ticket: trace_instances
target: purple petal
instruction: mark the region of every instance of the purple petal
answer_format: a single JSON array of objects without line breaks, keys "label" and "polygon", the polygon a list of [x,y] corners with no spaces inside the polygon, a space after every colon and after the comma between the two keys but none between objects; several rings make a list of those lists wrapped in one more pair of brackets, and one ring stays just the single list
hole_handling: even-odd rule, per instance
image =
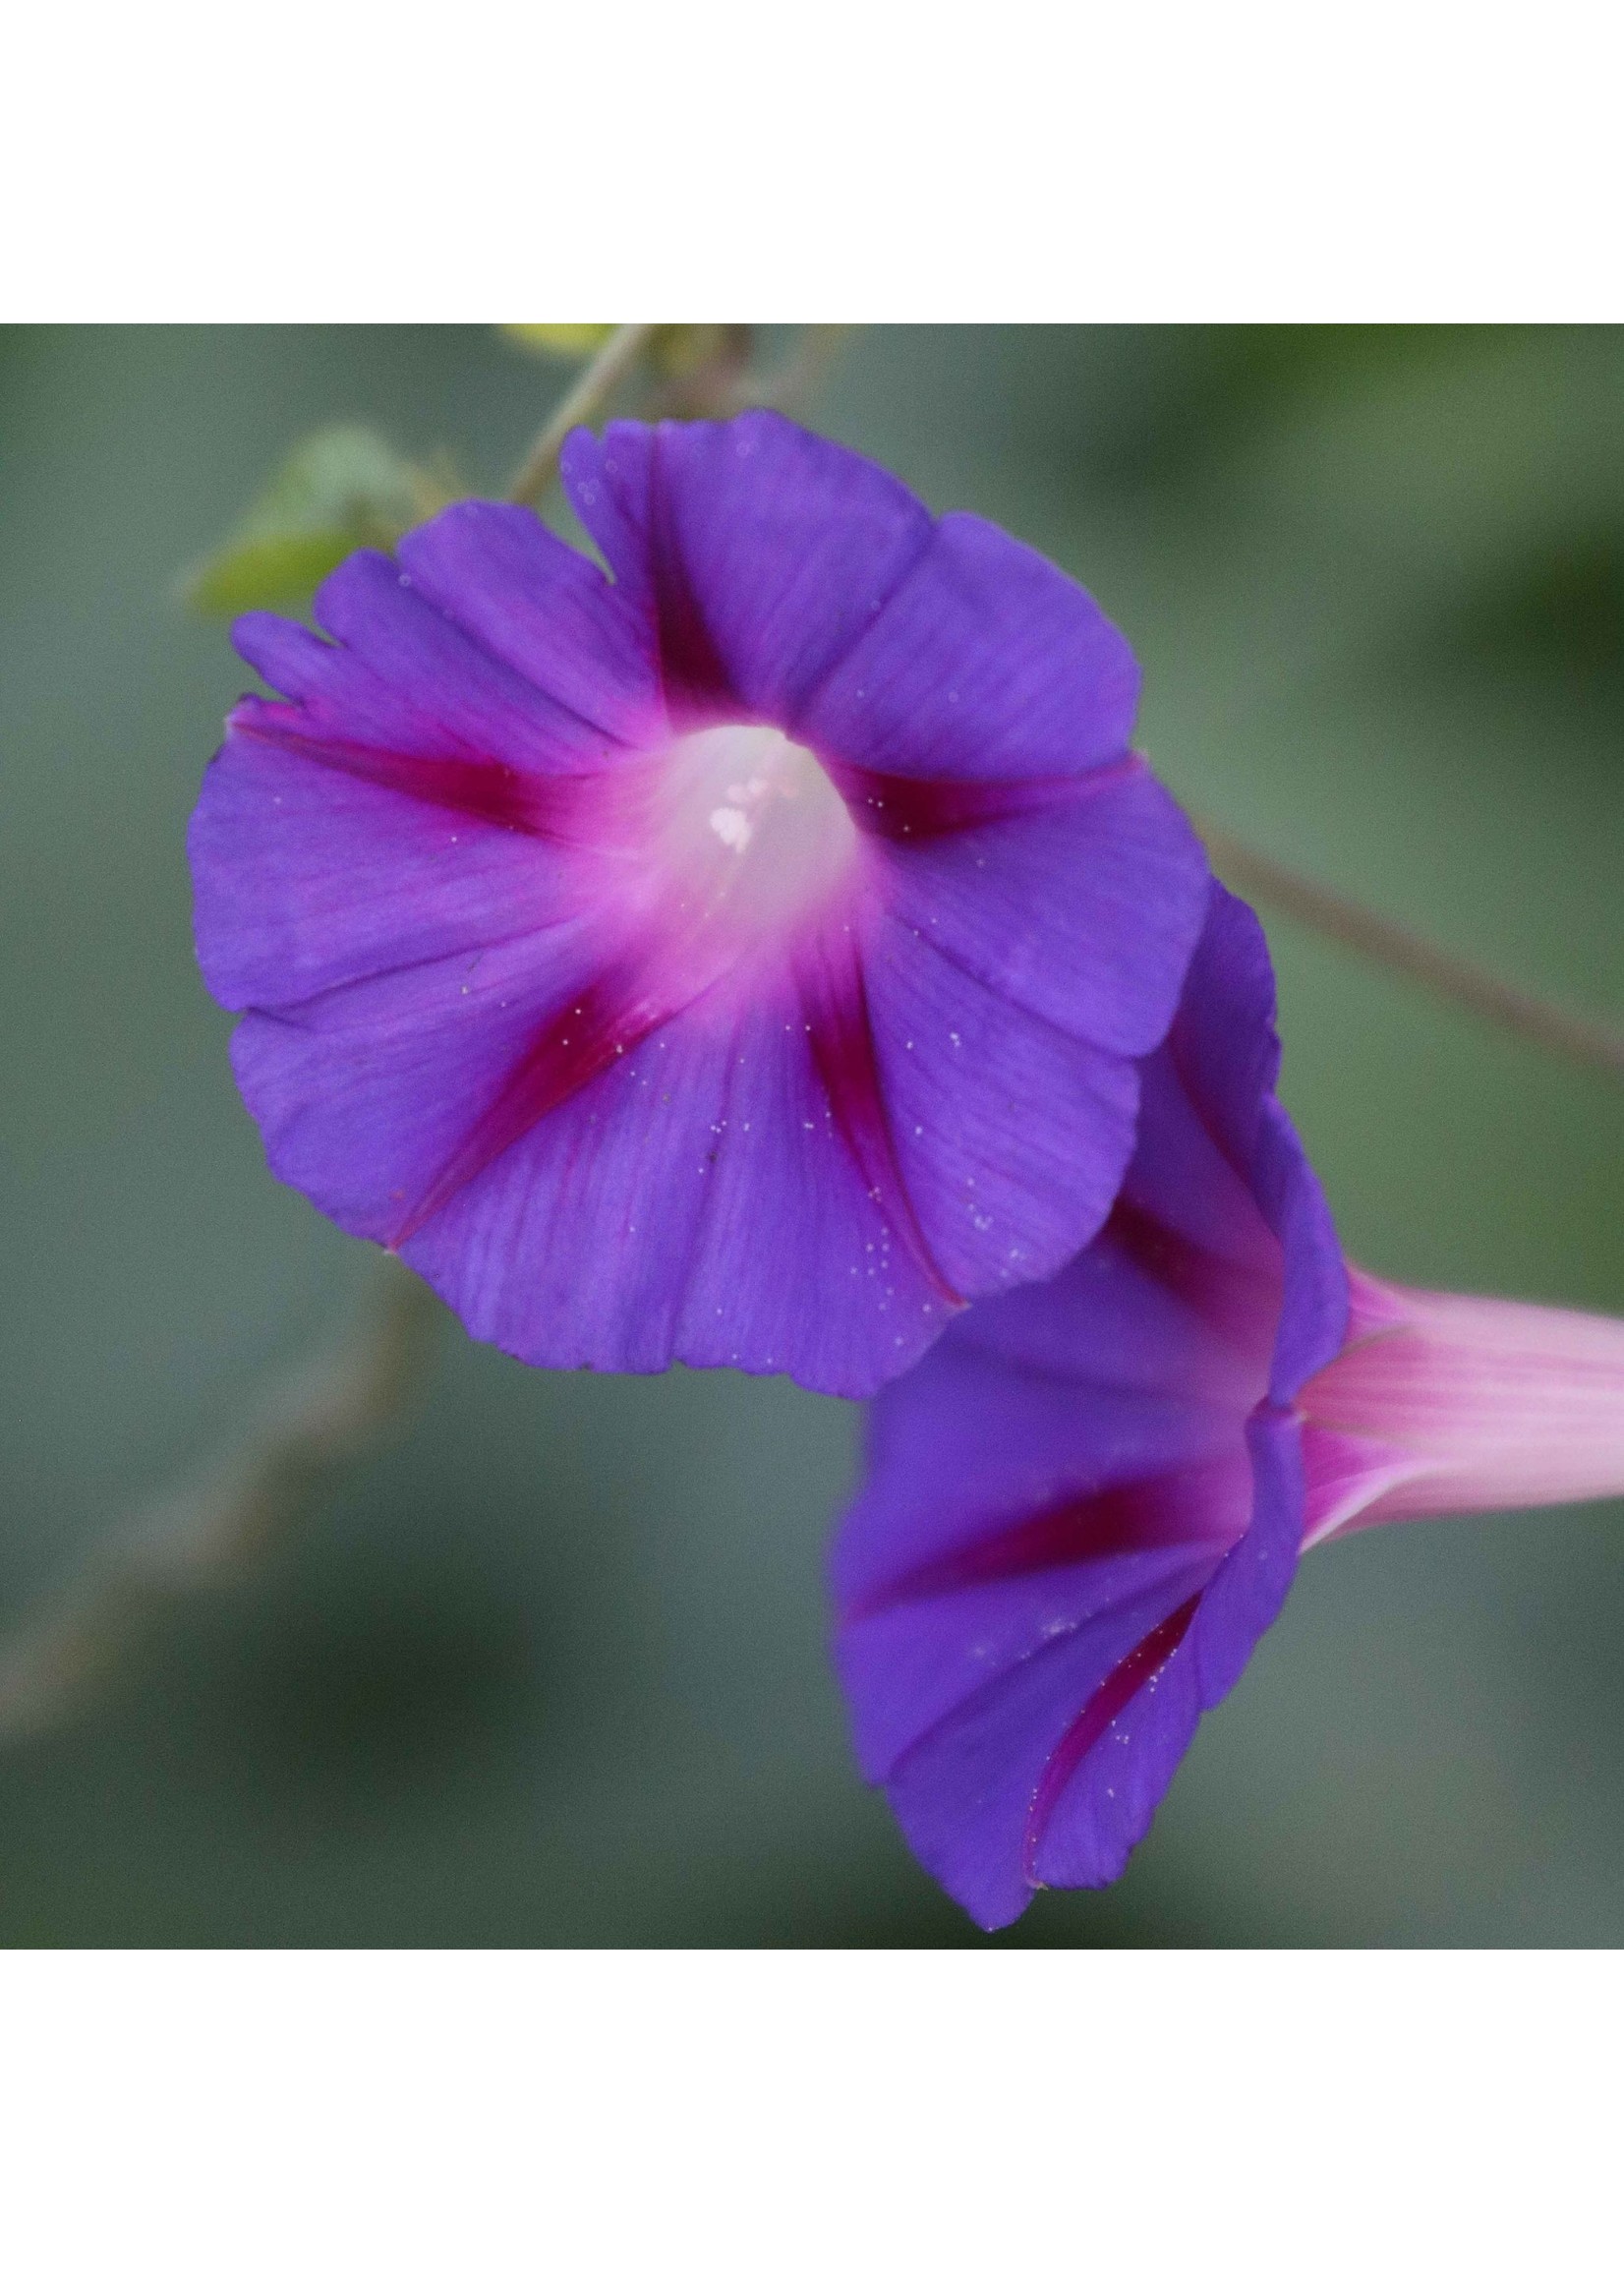
[{"label": "purple petal", "polygon": [[761,717],[791,728],[813,688],[877,614],[932,538],[932,518],[900,482],[863,458],[799,429],[771,411],[758,410],[724,424],[610,425],[602,440],[581,429],[566,443],[561,469],[573,505],[626,593],[657,625],[663,676],[671,699],[702,715]]},{"label": "purple petal", "polygon": [[1188,1237],[1136,1200],[1122,1198],[1101,1234],[1067,1270],[1039,1286],[1013,1291],[997,1303],[980,1305],[956,1330],[952,1347],[977,1353],[1010,1369],[1095,1389],[1203,1405],[1233,1421],[1248,1409],[1263,1387],[1270,1322],[1277,1298],[1277,1275],[1259,1285],[1248,1262],[1239,1265],[1221,1249]]},{"label": "purple petal", "polygon": [[840,1127],[816,1069],[803,1000],[787,971],[777,984],[703,1002],[675,1018],[505,1149],[407,1241],[404,1254],[456,1307],[474,1331],[534,1364],[654,1370],[674,1361],[790,1372],[813,1388],[856,1396],[916,1357],[943,1325],[950,1311],[874,1195]]},{"label": "purple petal", "polygon": [[996,1929],[1020,1913],[1034,1890],[1031,1814],[1049,1767],[1086,1704],[1163,1623],[1176,1617],[1210,1568],[1210,1559],[1170,1553],[1159,1576],[1123,1600],[1110,1595],[1110,1565],[1077,1567],[1071,1606],[1050,1621],[1059,1631],[941,1720],[900,1757],[888,1781],[888,1794],[914,1853],[983,1926]]},{"label": "purple petal", "polygon": [[1199,1700],[1203,1712],[1219,1704],[1243,1673],[1259,1637],[1280,1613],[1296,1574],[1303,1538],[1305,1493],[1301,1422],[1297,1416],[1265,1404],[1247,1420],[1247,1441],[1253,1477],[1252,1514],[1246,1534],[1227,1554],[1206,1593],[1190,1634],[1199,1673]]},{"label": "purple petal", "polygon": [[945,1281],[963,1297],[983,1295],[1057,1269],[1097,1230],[1119,1187],[1132,1144],[1138,1090],[1136,1070],[1129,1060],[1093,1049],[966,976],[904,924],[885,917],[869,926],[864,941],[866,991],[879,1085],[884,1094],[893,1140],[918,1224]]},{"label": "purple petal", "polygon": [[[1147,1072],[1141,1144],[1127,1189],[1131,1196],[1149,1195],[1162,1212],[1189,1226],[1198,1218],[1201,1238],[1217,1247],[1220,1220],[1233,1224],[1231,1253],[1256,1253],[1254,1225],[1264,1223],[1282,1253],[1272,1275],[1281,1293],[1269,1395],[1282,1405],[1343,1347],[1348,1321],[1347,1274],[1327,1201],[1287,1114],[1272,1093],[1279,1064],[1273,974],[1262,930],[1252,910],[1212,880],[1207,922],[1191,962],[1166,1050]],[[1209,1159],[1195,1175],[1190,1113],[1236,1174],[1228,1181]]]},{"label": "purple petal", "polygon": [[[833,1574],[843,1619],[837,1651],[864,1773],[884,1781],[914,1850],[984,1924],[1006,1923],[1050,1870],[1038,1857],[1048,1823],[1100,1747],[1119,1748],[1123,1719],[1143,1686],[1159,1684],[1212,1573],[1227,1570],[1253,1516],[1254,1479],[1243,1423],[1265,1358],[1254,1348],[1239,1368],[1216,1324],[1224,1310],[1191,1299],[1195,1262],[1178,1244],[1150,1244],[1113,1222],[1113,1231],[1057,1281],[977,1306],[915,1370],[877,1400],[870,1483],[841,1529]],[[1137,1774],[1104,1778],[1107,1810],[1145,1822],[1188,1740],[1194,1717],[1178,1706],[1183,1672],[1171,1684],[1159,1741],[1166,1774],[1152,1790]]]},{"label": "purple petal", "polygon": [[818,748],[846,763],[884,774],[938,779],[1066,777],[1127,756],[1137,698],[1139,673],[1127,641],[1083,590],[1029,549],[977,517],[953,513],[938,523],[931,542],[857,639],[796,714],[795,727]]},{"label": "purple petal", "polygon": [[630,1057],[689,1006],[667,991],[658,974],[636,960],[601,967],[530,1026],[520,1050],[511,1056],[499,1083],[467,1123],[460,1137],[423,1188],[412,1194],[391,1235],[390,1245],[398,1250],[544,1120]]},{"label": "purple petal", "polygon": [[1221,1549],[1199,1535],[1212,1487],[1240,1495],[1244,1521],[1246,1480],[1238,1462],[1229,1476],[1175,1472],[1078,1496],[1026,1519],[1004,1523],[853,1606],[837,1643],[860,1761],[867,1777],[888,1780],[902,1754],[952,1712],[1015,1665],[1072,1629],[1179,1576],[1188,1595],[1212,1569]]},{"label": "purple petal", "polygon": [[[392,759],[393,779],[303,754],[254,732],[236,730],[208,769],[187,840],[194,877],[197,949],[204,977],[217,1000],[231,1010],[295,1004],[327,989],[408,964],[486,948],[498,936],[549,927],[568,913],[572,888],[560,862],[519,825],[510,778],[494,767],[475,769],[456,759]],[[439,769],[439,798],[405,792],[403,768]],[[447,770],[473,777],[455,785],[469,795],[459,806]]]},{"label": "purple petal", "polygon": [[1053,786],[1033,811],[944,831],[896,836],[886,853],[890,904],[897,919],[966,976],[1082,1040],[1128,1057],[1142,1057],[1165,1036],[1201,924],[1207,872],[1201,848],[1178,807],[1136,760],[1118,770]]},{"label": "purple petal", "polygon": [[453,505],[400,540],[397,554],[414,587],[471,640],[568,711],[613,739],[635,745],[647,744],[664,724],[655,653],[646,618],[608,583],[598,566],[555,536],[527,508],[474,499]]},{"label": "purple petal", "polygon": [[600,966],[602,948],[587,923],[579,921],[384,971],[274,1011],[251,1011],[233,1037],[233,1064],[248,1106],[261,1127],[271,1167],[348,1231],[390,1245],[478,1121],[495,1107],[535,1033],[580,996]]},{"label": "purple petal", "polygon": [[1006,1923],[1039,1884],[1100,1887],[1119,1875],[1188,1749],[1200,1714],[1226,1696],[1285,1600],[1303,1544],[1306,1496],[1301,1417],[1269,1401],[1342,1343],[1348,1280],[1318,1188],[1271,1089],[1277,1064],[1271,972],[1256,921],[1217,887],[1168,1040],[1144,1068],[1137,1151],[1104,1232],[1057,1277],[975,1306],[913,1371],[876,1400],[868,1480],[837,1543],[833,1579],[843,1618],[838,1652],[865,1773],[885,1783],[913,1848],[983,1924]]},{"label": "purple petal", "polygon": [[[914,1203],[913,1178],[902,1174],[886,1087],[865,962],[847,926],[829,926],[804,944],[795,961],[802,1022],[831,1122],[844,1140],[868,1194],[878,1203],[889,1228],[949,1311],[958,1308],[963,1299],[946,1275]],[[918,1153],[909,1160],[910,1171],[918,1172]]]},{"label": "purple petal", "polygon": [[1264,1314],[1258,1325],[1265,1343],[1272,1333],[1280,1299],[1281,1263],[1279,1244],[1259,1206],[1250,1175],[1236,1168],[1215,1138],[1202,1105],[1182,1079],[1170,1050],[1162,1050],[1144,1064],[1141,1079],[1142,1101],[1135,1153],[1124,1186],[1124,1201],[1135,1214],[1216,1263],[1221,1260],[1232,1277],[1254,1282]]},{"label": "purple petal", "polygon": [[[365,744],[422,756],[503,762],[542,772],[582,772],[603,765],[621,747],[620,738],[547,691],[549,651],[542,649],[531,671],[515,668],[457,625],[414,587],[411,578],[380,553],[360,552],[341,564],[317,591],[316,617],[337,646],[270,615],[247,614],[233,628],[238,649],[299,711],[250,700],[240,712],[242,723],[307,734],[313,739]],[[623,696],[625,635],[620,608],[604,586],[601,612],[584,639],[572,693],[598,678],[602,710],[612,716],[616,694]],[[576,614],[592,618],[575,591]]]},{"label": "purple petal", "polygon": [[842,1671],[868,1732],[870,1753],[914,1851],[984,1926],[1008,1924],[1039,1886],[1101,1887],[1119,1876],[1189,1746],[1200,1715],[1226,1695],[1280,1606],[1295,1568],[1304,1508],[1296,1423],[1271,1414],[1251,1429],[1254,1508],[1248,1533],[1218,1562],[1198,1545],[1096,1556],[893,1606],[849,1629],[840,1644]]},{"label": "purple petal", "polygon": [[[911,1582],[916,1573],[980,1546],[990,1533],[1177,1468],[1209,1471],[1216,1462],[1241,1463],[1241,1411],[1221,1395],[1229,1361],[1221,1345],[1150,1285],[1125,1271],[1096,1278],[1074,1265],[1061,1280],[976,1305],[917,1370],[886,1388],[871,1416],[868,1479],[837,1540],[832,1568],[837,1598],[846,1615]],[[1062,1303],[1061,1327],[1079,1321],[1110,1361],[1096,1372],[1062,1362],[1034,1329]],[[1217,1499],[1191,1527],[1189,1537],[1241,1530],[1248,1505],[1244,1494],[1237,1509]]]},{"label": "purple petal", "polygon": [[1264,1099],[1271,1095],[1279,1071],[1280,1047],[1275,1028],[1276,990],[1266,940],[1253,910],[1212,878],[1206,884],[1203,925],[1189,965],[1168,1039],[1168,1060],[1212,1140],[1239,1175],[1249,1180]]},{"label": "purple petal", "polygon": [[1030,1860],[1035,1883],[1059,1887],[1102,1887],[1120,1876],[1191,1743],[1200,1714],[1219,1704],[1242,1674],[1261,1635],[1277,1616],[1295,1574],[1303,1530],[1305,1493],[1298,1422],[1284,1414],[1265,1412],[1247,1429],[1255,1488],[1250,1526],[1208,1580],[1184,1626],[1121,1668],[1110,1696],[1092,1698],[1055,1753],[1055,1766],[1040,1795]]},{"label": "purple petal", "polygon": [[1261,1207],[1281,1243],[1284,1256],[1284,1292],[1270,1382],[1270,1396],[1283,1405],[1290,1402],[1313,1374],[1338,1355],[1346,1337],[1349,1312],[1348,1273],[1328,1203],[1289,1117],[1272,1097],[1267,1103],[1260,1134],[1254,1174]]},{"label": "purple petal", "polygon": [[273,1167],[348,1229],[393,1246],[454,1306],[473,1331],[531,1363],[649,1371],[673,1362],[785,1371],[831,1394],[863,1395],[934,1340],[952,1308],[874,1195],[818,1076],[807,1005],[791,971],[650,1020],[642,1001],[604,977],[599,937],[584,923],[334,990],[287,1013],[250,1016],[239,1030],[233,1060]]},{"label": "purple petal", "polygon": [[[865,1395],[915,1359],[966,1298],[1057,1270],[1104,1221],[1132,1147],[1140,1055],[1167,1027],[1205,894],[1201,858],[1182,817],[1125,749],[1134,677],[1126,646],[1076,587],[996,531],[963,519],[939,526],[892,476],[765,413],[722,427],[619,429],[570,443],[570,482],[618,581],[613,585],[518,508],[468,503],[403,540],[400,564],[358,554],[322,586],[316,611],[330,639],[262,616],[243,620],[241,644],[289,701],[244,700],[193,824],[200,960],[220,999],[250,1012],[235,1057],[275,1169],[350,1228],[398,1248],[447,1294],[473,1329],[537,1362],[646,1369],[675,1358],[791,1371],[812,1387]],[[849,668],[862,654],[915,722],[914,742],[873,735]],[[826,694],[854,719],[850,748],[796,741]]]}]

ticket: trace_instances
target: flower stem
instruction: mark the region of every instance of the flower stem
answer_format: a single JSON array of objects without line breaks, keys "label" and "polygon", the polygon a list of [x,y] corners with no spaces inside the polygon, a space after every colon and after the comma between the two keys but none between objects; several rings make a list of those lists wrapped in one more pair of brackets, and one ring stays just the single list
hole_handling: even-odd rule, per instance
[{"label": "flower stem", "polygon": [[573,428],[597,418],[645,355],[659,327],[651,324],[619,325],[564,396],[536,437],[507,494],[512,502],[538,505],[554,477],[562,444]]},{"label": "flower stem", "polygon": [[1196,820],[1215,869],[1241,894],[1276,907],[1313,929],[1412,978],[1550,1052],[1616,1078],[1624,1077],[1624,1034],[1609,1024],[1551,1005],[1271,858],[1221,829]]},{"label": "flower stem", "polygon": [[371,1445],[379,1430],[401,1413],[427,1367],[441,1307],[420,1279],[390,1259],[386,1276],[355,1330],[334,1349],[299,1365],[269,1389],[241,1434],[197,1480],[143,1506],[96,1547],[76,1576],[0,1649],[0,1741],[26,1736],[66,1720],[94,1698],[171,1601],[232,1580],[293,1533],[322,1487]]},{"label": "flower stem", "polygon": [[[648,416],[725,417],[745,407],[798,408],[822,381],[854,326],[841,324],[808,324],[776,367],[758,378],[749,369],[755,345],[755,326],[716,325],[716,348],[699,370],[672,379],[658,396]],[[511,501],[537,506],[553,481],[564,439],[576,426],[594,421],[646,356],[661,325],[618,326],[543,427],[507,493]]]}]

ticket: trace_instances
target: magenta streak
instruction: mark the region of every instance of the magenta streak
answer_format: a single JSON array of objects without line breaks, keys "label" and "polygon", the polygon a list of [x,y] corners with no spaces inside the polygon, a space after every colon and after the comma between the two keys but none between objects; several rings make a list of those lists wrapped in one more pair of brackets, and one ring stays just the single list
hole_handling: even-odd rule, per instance
[{"label": "magenta streak", "polygon": [[1278,1275],[1271,1275],[1261,1255],[1255,1270],[1216,1255],[1129,1199],[1118,1198],[1100,1238],[1210,1326],[1233,1330],[1240,1315],[1255,1314],[1265,1337],[1270,1334],[1280,1299]]},{"label": "magenta streak", "polygon": [[495,826],[557,842],[588,841],[590,833],[584,828],[610,793],[604,776],[529,774],[497,760],[429,758],[265,727],[261,719],[253,725],[235,724],[235,731],[370,784]]},{"label": "magenta streak", "polygon": [[638,971],[628,969],[610,973],[596,981],[539,1029],[507,1080],[387,1243],[392,1252],[402,1247],[427,1221],[535,1125],[669,1020],[684,1005],[657,996]]},{"label": "magenta streak", "polygon": [[728,713],[736,703],[728,671],[695,596],[679,543],[675,515],[670,498],[661,432],[657,427],[651,438],[648,497],[648,540],[659,642],[660,668],[669,709],[696,711],[708,717]]},{"label": "magenta streak", "polygon": [[930,1251],[899,1170],[880,1084],[865,983],[855,949],[842,934],[839,940],[827,936],[797,960],[796,975],[815,1067],[837,1124],[869,1190],[939,1301],[957,1312],[965,1301],[946,1278]]},{"label": "magenta streak", "polygon": [[1144,761],[1131,755],[1078,774],[1002,779],[930,779],[887,774],[828,758],[822,760],[861,833],[893,843],[919,843],[1077,802],[1099,789],[1144,770]]},{"label": "magenta streak", "polygon": [[1164,1667],[1184,1638],[1201,1600],[1199,1591],[1186,1600],[1112,1669],[1068,1728],[1045,1766],[1028,1814],[1024,1850],[1026,1878],[1035,1886],[1035,1860],[1042,1838],[1063,1792],[1084,1758],[1147,1682]]},{"label": "magenta streak", "polygon": [[993,1532],[913,1570],[857,1601],[844,1612],[846,1622],[871,1616],[901,1604],[1120,1553],[1184,1544],[1189,1537],[1188,1525],[1180,1522],[1181,1502],[1167,1490],[1168,1479],[1159,1477],[1116,1485],[1077,1496]]}]

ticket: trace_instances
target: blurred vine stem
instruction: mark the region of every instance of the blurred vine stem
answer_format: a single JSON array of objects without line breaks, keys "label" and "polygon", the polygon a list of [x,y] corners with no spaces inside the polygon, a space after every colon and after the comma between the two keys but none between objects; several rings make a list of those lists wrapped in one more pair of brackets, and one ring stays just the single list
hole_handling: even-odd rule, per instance
[{"label": "blurred vine stem", "polygon": [[372,1446],[381,1429],[399,1414],[427,1371],[439,1312],[438,1303],[422,1281],[390,1257],[354,1329],[334,1346],[293,1367],[259,1397],[246,1429],[191,1481],[155,1495],[97,1546],[52,1601],[0,1650],[0,1739],[25,1736],[63,1720],[97,1695],[173,1601],[234,1582],[293,1533],[324,1484]]},{"label": "blurred vine stem", "polygon": [[[151,1497],[97,1545],[76,1571],[0,1648],[0,1742],[24,1738],[71,1720],[94,1703],[174,1603],[236,1582],[292,1537],[321,1492],[402,1417],[428,1372],[442,1307],[417,1276],[389,1255],[348,1335],[277,1378],[258,1400],[247,1425],[193,1480]],[[753,371],[754,327],[709,326],[706,353],[667,378],[648,407],[655,415],[726,415],[753,402],[794,407],[823,378],[847,326],[806,326],[781,362],[758,378]],[[555,478],[562,441],[576,426],[599,421],[674,326],[619,325],[605,341],[543,426],[509,489],[511,501],[539,505]]]},{"label": "blurred vine stem", "polygon": [[[653,416],[726,416],[751,405],[791,409],[813,391],[832,364],[851,326],[803,325],[796,341],[774,370],[758,377],[753,368],[755,326],[716,325],[710,351],[694,369],[674,375],[648,407]],[[554,481],[563,444],[575,427],[595,423],[663,340],[681,327],[630,323],[616,327],[580,374],[537,437],[510,485],[510,501],[538,505]]]},{"label": "blurred vine stem", "polygon": [[660,327],[648,324],[618,325],[564,395],[537,437],[512,481],[508,495],[512,502],[536,506],[542,501],[555,477],[563,442],[577,426],[594,424],[646,357]]},{"label": "blurred vine stem", "polygon": [[[170,1603],[237,1580],[292,1535],[322,1489],[401,1417],[428,1370],[442,1308],[417,1275],[387,1256],[358,1322],[334,1347],[293,1368],[260,1399],[245,1430],[190,1483],[157,1495],[107,1536],[70,1580],[0,1650],[0,1741],[24,1737],[69,1719],[94,1701]],[[1545,1003],[1270,858],[1218,827],[1198,824],[1214,865],[1234,888],[1545,1048],[1594,1070],[1624,1078],[1624,1034]],[[717,325],[697,362],[669,374],[645,407],[655,416],[725,416],[752,404],[796,408],[824,377],[850,326],[807,325],[774,369],[756,374],[754,326]],[[598,422],[678,327],[634,323],[614,327],[546,421],[509,487],[511,501],[539,506],[552,486],[564,440],[576,426]]]},{"label": "blurred vine stem", "polygon": [[1617,1079],[1624,1078],[1624,1033],[1612,1025],[1558,1007],[1431,943],[1421,935],[1305,877],[1219,828],[1196,819],[1213,867],[1241,896],[1273,907],[1330,939],[1413,980],[1549,1052]]}]

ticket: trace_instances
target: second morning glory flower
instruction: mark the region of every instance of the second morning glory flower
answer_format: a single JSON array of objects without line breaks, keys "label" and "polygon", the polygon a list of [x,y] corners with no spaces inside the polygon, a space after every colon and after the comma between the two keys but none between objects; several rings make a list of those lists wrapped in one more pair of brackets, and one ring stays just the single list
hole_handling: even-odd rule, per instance
[{"label": "second morning glory flower", "polygon": [[357,553],[317,595],[318,633],[264,614],[241,619],[236,642],[283,699],[239,704],[191,831],[201,964],[217,999],[241,1013],[233,1065],[275,1170],[347,1229],[401,1253],[480,1335],[536,1364],[645,1370],[683,1361],[789,1372],[812,1388],[860,1396],[911,1364],[966,1301],[1053,1273],[1099,1229],[1132,1151],[1141,1060],[1165,1035],[1203,914],[1206,868],[1189,826],[1129,746],[1138,680],[1130,647],[1077,585],[989,523],[958,513],[937,520],[889,473],[764,411],[719,425],[615,426],[565,449],[565,484],[613,580],[517,506],[457,504],[383,554]]},{"label": "second morning glory flower", "polygon": [[1228,1694],[1285,1601],[1302,1549],[1340,1532],[1393,1520],[1624,1493],[1624,1321],[1394,1287],[1345,1265],[1323,1195],[1273,1088],[1278,1059],[1268,952],[1251,912],[1214,884],[1209,917],[1168,1042],[1145,1069],[1140,1145],[1101,1237],[1052,1282],[998,1296],[954,1324],[913,1373],[875,1401],[868,1479],[837,1544],[838,1654],[863,1769],[886,1788],[914,1851],[983,1926],[1008,1924],[1040,1886],[1101,1887],[1121,1874],[1190,1743],[1200,1715]]}]

